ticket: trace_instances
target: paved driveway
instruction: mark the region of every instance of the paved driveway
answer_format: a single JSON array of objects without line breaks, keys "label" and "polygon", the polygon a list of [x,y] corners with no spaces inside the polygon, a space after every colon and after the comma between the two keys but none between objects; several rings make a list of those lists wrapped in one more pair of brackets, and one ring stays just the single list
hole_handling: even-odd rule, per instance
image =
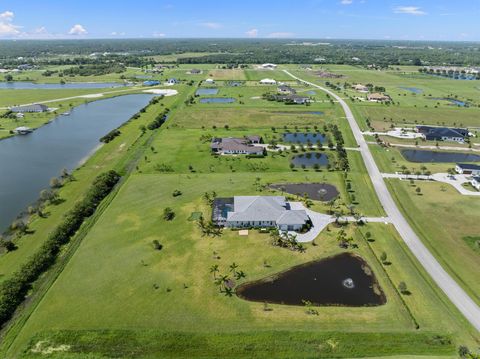
[{"label": "paved driveway", "polygon": [[316,212],[304,207],[303,203],[299,202],[290,202],[291,209],[296,210],[305,210],[310,218],[313,224],[311,229],[306,233],[301,234],[294,232],[291,234],[295,234],[297,241],[302,243],[311,242],[315,239],[328,224],[333,222],[336,220],[332,216]]}]

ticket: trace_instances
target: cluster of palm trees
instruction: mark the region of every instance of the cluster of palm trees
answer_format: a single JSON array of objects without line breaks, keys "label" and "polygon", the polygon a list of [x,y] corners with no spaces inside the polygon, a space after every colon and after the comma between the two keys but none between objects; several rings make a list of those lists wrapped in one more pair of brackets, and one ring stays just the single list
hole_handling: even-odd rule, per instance
[{"label": "cluster of palm trees", "polygon": [[287,233],[281,233],[276,230],[271,230],[270,235],[273,246],[277,246],[283,248],[287,248],[294,251],[298,251],[302,253],[306,251],[305,246],[297,241],[295,234]]},{"label": "cluster of palm trees", "polygon": [[212,273],[214,281],[214,284],[218,286],[220,293],[224,294],[229,297],[233,296],[235,284],[235,280],[239,280],[246,277],[245,271],[239,269],[239,267],[234,261],[229,267],[228,273],[224,274],[220,273],[219,265],[215,264],[210,267],[210,273]]},{"label": "cluster of palm trees", "polygon": [[213,237],[217,237],[221,236],[222,232],[222,228],[214,224],[213,221],[205,221],[204,216],[199,216],[201,217],[197,220],[197,224],[200,229],[202,233],[202,236]]},{"label": "cluster of palm trees", "polygon": [[347,248],[352,244],[354,240],[352,236],[348,237],[347,238],[347,234],[343,228],[338,232],[337,236],[337,240],[339,244],[339,246],[343,248]]}]

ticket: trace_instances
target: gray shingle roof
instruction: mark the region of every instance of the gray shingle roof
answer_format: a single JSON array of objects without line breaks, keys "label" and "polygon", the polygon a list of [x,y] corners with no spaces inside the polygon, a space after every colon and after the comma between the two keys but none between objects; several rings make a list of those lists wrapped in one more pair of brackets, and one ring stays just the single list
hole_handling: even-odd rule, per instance
[{"label": "gray shingle roof", "polygon": [[234,199],[234,211],[229,213],[228,214],[227,221],[245,222],[262,221],[268,221],[277,223],[277,225],[292,225],[303,224],[309,219],[305,210],[289,210],[284,196],[236,196]]}]

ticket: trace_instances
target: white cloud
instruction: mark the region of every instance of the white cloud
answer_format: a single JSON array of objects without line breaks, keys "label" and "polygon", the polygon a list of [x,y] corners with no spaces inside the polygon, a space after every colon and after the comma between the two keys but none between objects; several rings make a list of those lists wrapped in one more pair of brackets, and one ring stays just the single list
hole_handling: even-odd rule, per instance
[{"label": "white cloud", "polygon": [[70,29],[69,34],[72,35],[85,35],[88,33],[86,29],[81,25],[80,24],[76,24]]},{"label": "white cloud", "polygon": [[160,38],[166,37],[166,34],[165,33],[155,32],[154,34],[153,32],[153,37]]},{"label": "white cloud", "polygon": [[414,6],[399,6],[395,8],[394,9],[394,13],[403,14],[407,14],[419,16],[420,15],[426,15],[426,12],[422,11],[420,7]]},{"label": "white cloud", "polygon": [[210,29],[218,29],[222,27],[222,24],[214,22],[202,22],[201,25]]},{"label": "white cloud", "polygon": [[268,38],[290,38],[294,37],[294,33],[290,32],[274,32],[267,35]]},{"label": "white cloud", "polygon": [[254,29],[256,28],[252,29],[251,29],[245,32],[246,35],[251,38],[254,38],[258,36],[258,29]]},{"label": "white cloud", "polygon": [[48,34],[48,32],[46,28],[47,27],[42,26],[40,27],[39,27],[35,29],[34,29],[33,33],[38,34]]},{"label": "white cloud", "polygon": [[17,26],[11,23],[14,17],[14,13],[10,11],[6,11],[2,13],[0,13],[0,37],[16,36],[16,35],[20,34],[20,26]]},{"label": "white cloud", "polygon": [[340,4],[341,3],[343,5],[349,5],[353,3],[353,0],[341,0]]},{"label": "white cloud", "polygon": [[0,13],[0,20],[7,21],[11,21],[13,19],[14,15],[14,13],[10,11],[6,11],[2,13]]},{"label": "white cloud", "polygon": [[120,32],[114,31],[109,34],[112,36],[125,36],[126,33],[124,32]]}]

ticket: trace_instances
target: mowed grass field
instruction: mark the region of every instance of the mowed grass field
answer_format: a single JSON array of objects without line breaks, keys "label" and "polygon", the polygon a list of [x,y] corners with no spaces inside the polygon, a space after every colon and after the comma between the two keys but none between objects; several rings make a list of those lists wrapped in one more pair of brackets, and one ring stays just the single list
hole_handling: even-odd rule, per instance
[{"label": "mowed grass field", "polygon": [[480,303],[480,283],[477,278],[480,270],[480,255],[477,242],[479,240],[480,224],[477,217],[480,212],[480,202],[477,197],[461,196],[453,187],[439,183],[431,183],[415,182],[415,186],[421,187],[422,193],[421,197],[415,193],[415,188],[408,181],[392,180],[387,182],[392,193],[402,211],[424,242],[441,263],[444,268],[452,274],[457,281],[470,295],[475,302]]},{"label": "mowed grass field", "polygon": [[[265,344],[271,349],[277,345],[284,347],[300,331],[320,345],[335,332],[351,333],[347,339],[339,339],[338,355],[381,354],[383,345],[376,340],[390,342],[389,353],[395,353],[396,342],[410,333],[412,342],[432,333],[448,333],[455,338],[462,333],[451,309],[437,297],[433,288],[419,276],[412,262],[406,257],[390,227],[383,225],[368,225],[363,230],[372,232],[375,249],[387,251],[392,264],[385,270],[357,228],[351,224],[346,230],[354,236],[358,248],[353,250],[368,261],[387,296],[387,304],[378,307],[352,308],[330,307],[318,308],[319,316],[307,315],[303,307],[271,305],[272,311],[264,311],[264,304],[245,301],[219,293],[209,268],[218,263],[221,273],[226,273],[231,262],[237,263],[247,276],[243,281],[257,279],[307,261],[341,252],[335,239],[338,229],[333,226],[302,254],[271,246],[268,235],[250,231],[249,237],[239,237],[236,231],[226,230],[220,238],[203,238],[195,223],[187,220],[193,211],[200,211],[208,216],[208,209],[201,197],[203,192],[214,190],[221,195],[230,196],[240,192],[244,194],[260,194],[250,174],[225,175],[221,174],[169,174],[165,175],[133,175],[85,239],[58,279],[32,314],[12,347],[12,352],[34,348],[39,340],[49,340],[56,345],[74,343],[65,338],[58,340],[49,331],[72,331],[73,338],[80,336],[87,340],[91,349],[81,346],[75,350],[98,352],[111,350],[108,345],[97,346],[87,339],[98,335],[97,343],[115,341],[115,330],[155,330],[150,338],[155,340],[156,330],[172,335],[175,340],[170,340],[171,351],[165,352],[173,357],[192,347],[188,340],[182,339],[182,333],[204,336],[207,341],[216,343],[216,336],[236,333],[241,343],[254,345],[256,339],[270,331],[285,331],[289,333]],[[422,327],[416,331],[413,321],[395,288],[399,280],[406,280],[412,293],[407,299],[408,307]],[[453,346],[438,347],[430,336],[428,350],[413,346],[408,349],[398,347],[400,353],[452,353]],[[211,349],[213,354],[232,348],[234,356],[244,357],[233,345],[232,339],[223,338]],[[174,209],[176,216],[170,223],[162,219],[162,210],[168,206]],[[123,336],[123,346],[137,348],[138,342],[127,335]],[[261,182],[273,180],[279,175],[262,174]],[[153,249],[152,240],[158,240],[163,246],[161,252]],[[330,357],[330,348],[319,349],[320,357]],[[171,194],[175,188],[184,194],[175,198]],[[107,328],[114,333],[102,335],[98,331]],[[157,348],[159,356],[166,349]],[[357,349],[350,348],[350,341]]]},{"label": "mowed grass field", "polygon": [[[426,275],[390,225],[372,223],[362,227],[351,224],[344,228],[357,246],[348,250],[361,256],[368,262],[387,298],[387,304],[376,307],[319,307],[317,315],[309,315],[302,306],[268,305],[271,310],[265,311],[263,305],[220,294],[209,268],[217,263],[221,274],[226,273],[234,261],[247,275],[236,284],[277,273],[292,266],[343,252],[336,239],[339,228],[331,224],[303,254],[271,246],[269,235],[250,230],[248,237],[240,237],[236,231],[227,230],[218,238],[203,237],[195,222],[188,220],[193,212],[202,212],[207,219],[211,210],[202,198],[205,191],[214,191],[220,196],[276,194],[265,186],[271,183],[304,182],[325,182],[335,184],[340,191],[339,207],[348,204],[352,193],[347,192],[341,172],[290,170],[288,165],[291,154],[269,156],[265,159],[214,158],[210,155],[208,142],[200,139],[202,135],[235,136],[251,133],[271,138],[281,133],[285,125],[289,129],[337,124],[342,131],[347,146],[354,146],[353,137],[340,108],[327,102],[321,93],[314,96],[322,100],[309,106],[290,106],[258,99],[267,89],[249,82],[244,86],[233,88],[221,87],[219,95],[237,98],[234,104],[199,104],[187,105],[183,101],[193,93],[194,87],[186,87],[177,98],[165,98],[165,106],[173,109],[166,124],[153,136],[153,141],[134,148],[137,155],[143,151],[137,166],[86,236],[54,283],[15,331],[2,349],[7,357],[99,358],[104,357],[165,357],[180,358],[203,357],[259,358],[340,357],[422,356],[426,358],[454,358],[457,345],[474,343],[476,334]],[[359,152],[348,150],[351,169],[347,177],[357,200],[356,209],[368,216],[384,216]],[[112,160],[102,166],[95,156],[84,166],[93,172],[111,168],[124,168],[133,154],[122,153],[124,138],[123,130],[121,135],[97,153]],[[269,76],[245,70],[245,79],[256,82],[264,76],[287,81],[282,71],[265,71]],[[132,122],[128,140],[138,144],[138,122]],[[161,218],[165,207],[171,207],[176,215],[171,222]],[[42,225],[59,223],[64,208],[60,209]],[[407,283],[411,295],[401,295],[397,289],[401,280]],[[71,194],[64,192],[68,205],[83,192],[72,190]],[[162,173],[157,169],[162,163],[171,166],[173,173]],[[327,205],[315,202],[312,208],[326,212]],[[379,259],[383,252],[387,253],[389,265],[383,265]],[[48,227],[39,228],[32,236],[41,236]],[[307,111],[322,111],[322,116],[299,113]],[[154,250],[154,239],[163,245],[161,250]],[[155,116],[155,112],[147,111],[145,121]],[[178,189],[183,193],[176,197],[171,194]],[[371,241],[366,240],[366,232],[371,232]],[[226,80],[234,74],[222,73]]]}]

